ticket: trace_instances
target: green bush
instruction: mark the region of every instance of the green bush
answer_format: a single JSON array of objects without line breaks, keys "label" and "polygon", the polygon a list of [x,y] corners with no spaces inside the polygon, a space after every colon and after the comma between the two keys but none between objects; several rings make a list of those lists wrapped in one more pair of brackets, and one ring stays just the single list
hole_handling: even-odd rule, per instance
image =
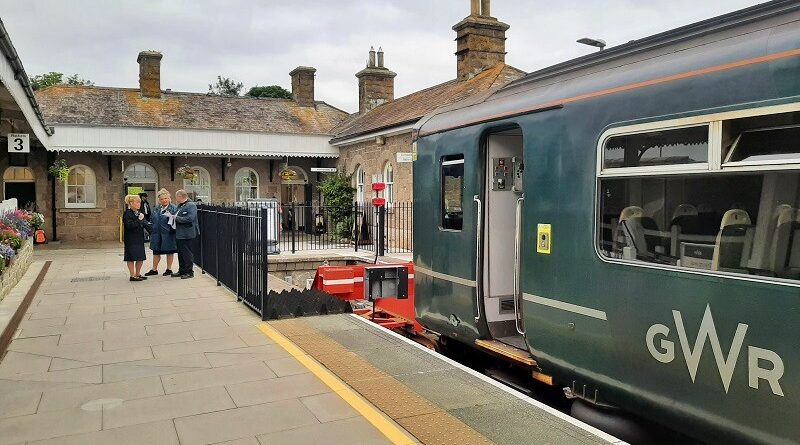
[{"label": "green bush", "polygon": [[344,239],[348,239],[351,237],[352,217],[353,201],[356,190],[352,185],[352,176],[339,171],[328,175],[319,185],[319,189],[324,199],[325,206],[328,208],[328,215],[331,220],[329,223],[334,229],[337,236]]}]

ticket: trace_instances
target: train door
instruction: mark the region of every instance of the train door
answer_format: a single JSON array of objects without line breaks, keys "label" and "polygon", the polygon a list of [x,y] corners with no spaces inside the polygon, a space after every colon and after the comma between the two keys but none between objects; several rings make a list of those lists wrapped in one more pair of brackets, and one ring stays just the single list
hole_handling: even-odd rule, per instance
[{"label": "train door", "polygon": [[486,171],[484,188],[485,210],[483,266],[483,295],[484,311],[489,331],[493,339],[517,348],[527,350],[524,335],[520,286],[521,234],[521,223],[524,198],[522,181],[524,169],[523,156],[523,140],[521,130],[516,129],[490,134],[487,139],[485,154]]}]

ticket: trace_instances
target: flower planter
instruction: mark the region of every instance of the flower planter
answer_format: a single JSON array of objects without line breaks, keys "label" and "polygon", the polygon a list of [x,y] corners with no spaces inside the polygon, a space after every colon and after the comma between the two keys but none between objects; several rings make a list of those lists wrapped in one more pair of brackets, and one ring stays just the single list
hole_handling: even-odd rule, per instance
[{"label": "flower planter", "polygon": [[0,276],[0,301],[17,285],[33,261],[33,238],[28,238],[23,244],[10,264],[5,269]]}]

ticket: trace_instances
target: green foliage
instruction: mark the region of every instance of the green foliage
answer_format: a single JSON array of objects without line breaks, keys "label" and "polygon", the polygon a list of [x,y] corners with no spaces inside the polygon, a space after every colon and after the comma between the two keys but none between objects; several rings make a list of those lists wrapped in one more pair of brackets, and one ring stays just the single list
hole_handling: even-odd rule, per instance
[{"label": "green foliage", "polygon": [[261,86],[257,86],[251,87],[249,91],[244,95],[252,97],[263,97],[274,98],[291,99],[291,92],[278,85]]},{"label": "green foliage", "polygon": [[47,169],[50,175],[58,179],[59,182],[64,183],[67,181],[69,173],[69,168],[66,163],[65,159],[58,159]]},{"label": "green foliage", "polygon": [[341,238],[351,238],[353,200],[356,190],[352,185],[352,177],[340,171],[333,174],[329,174],[318,186],[327,207],[331,219],[330,223],[334,229],[336,234]]},{"label": "green foliage", "polygon": [[239,96],[244,85],[240,82],[237,82],[227,77],[217,76],[217,81],[213,84],[209,84],[209,93],[224,96]]},{"label": "green foliage", "polygon": [[68,76],[65,81],[63,73],[57,72],[50,72],[45,74],[35,75],[29,78],[32,90],[37,90],[51,86],[60,84],[75,85],[81,85],[90,86],[95,84],[89,80],[81,78],[76,74]]}]

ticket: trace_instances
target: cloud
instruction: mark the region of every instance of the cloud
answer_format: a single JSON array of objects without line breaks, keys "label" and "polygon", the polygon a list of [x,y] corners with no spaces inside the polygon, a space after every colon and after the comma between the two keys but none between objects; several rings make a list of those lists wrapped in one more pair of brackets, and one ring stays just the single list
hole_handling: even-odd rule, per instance
[{"label": "cloud", "polygon": [[[317,67],[316,98],[349,111],[357,110],[357,81],[354,74],[364,66],[369,46],[382,46],[386,53],[386,66],[399,74],[395,79],[396,97],[455,78],[454,25],[469,13],[468,0],[299,0],[291,1],[265,0],[197,1],[181,0],[95,1],[0,0],[1,17],[30,75],[57,70],[68,74],[77,73],[103,86],[137,87],[138,83],[136,57],[140,50],[162,50],[162,88],[203,93],[218,74],[243,82],[247,89],[254,84],[291,86],[288,72],[300,64]],[[612,46],[756,4],[756,1],[699,2],[687,0],[564,0],[557,3],[540,0],[494,0],[491,14],[512,26],[507,34],[507,63],[529,72],[594,51],[574,41],[581,37],[603,38]]]}]

